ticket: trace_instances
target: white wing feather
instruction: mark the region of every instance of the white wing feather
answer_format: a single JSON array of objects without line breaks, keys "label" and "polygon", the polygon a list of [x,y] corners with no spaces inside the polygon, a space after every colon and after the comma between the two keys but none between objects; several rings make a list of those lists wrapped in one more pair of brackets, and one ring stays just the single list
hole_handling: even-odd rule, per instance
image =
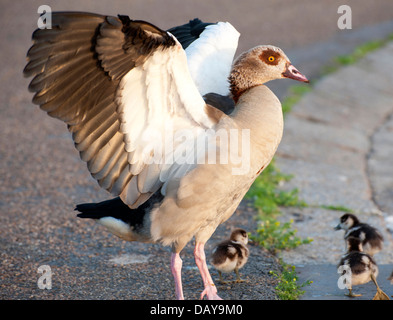
[{"label": "white wing feather", "polygon": [[229,95],[229,84],[227,80],[229,75],[234,57],[237,49],[240,34],[229,22],[217,22],[219,23],[207,26],[199,38],[193,42],[187,47],[186,51],[189,69],[194,81],[202,96],[208,93],[212,92],[224,95]]},{"label": "white wing feather", "polygon": [[[184,160],[182,154],[185,148],[194,148],[195,138],[205,129],[212,128],[215,124],[207,115],[205,111],[205,103],[189,73],[186,54],[178,42],[176,46],[157,50],[147,59],[145,63],[129,71],[120,82],[116,100],[121,121],[120,131],[125,135],[125,148],[128,153],[129,170],[135,176],[120,195],[125,202],[130,205],[134,203],[141,193],[154,192],[166,182],[180,177],[197,165],[195,160]],[[188,133],[185,142],[175,138],[180,133]]]}]

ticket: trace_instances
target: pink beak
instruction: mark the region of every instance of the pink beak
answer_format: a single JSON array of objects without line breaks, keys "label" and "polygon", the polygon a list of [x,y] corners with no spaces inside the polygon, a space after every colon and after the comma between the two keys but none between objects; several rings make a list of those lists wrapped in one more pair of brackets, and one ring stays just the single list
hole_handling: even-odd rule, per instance
[{"label": "pink beak", "polygon": [[292,65],[293,64],[288,64],[286,70],[282,73],[283,77],[285,77],[299,81],[309,83],[309,80]]}]

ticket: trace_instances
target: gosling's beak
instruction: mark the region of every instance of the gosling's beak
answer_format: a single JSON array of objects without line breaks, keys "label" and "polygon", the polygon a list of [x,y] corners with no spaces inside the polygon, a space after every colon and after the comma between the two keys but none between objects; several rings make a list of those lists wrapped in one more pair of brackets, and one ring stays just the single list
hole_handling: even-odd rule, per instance
[{"label": "gosling's beak", "polygon": [[301,73],[291,64],[287,64],[286,69],[282,74],[284,78],[285,77],[299,81],[309,83],[309,80]]},{"label": "gosling's beak", "polygon": [[340,230],[341,228],[340,224],[339,224],[333,229],[336,230]]}]

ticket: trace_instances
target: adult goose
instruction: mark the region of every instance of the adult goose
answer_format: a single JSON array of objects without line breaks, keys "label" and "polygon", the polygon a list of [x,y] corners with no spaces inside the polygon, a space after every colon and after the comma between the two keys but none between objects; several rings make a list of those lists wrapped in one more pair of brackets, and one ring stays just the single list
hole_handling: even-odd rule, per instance
[{"label": "adult goose", "polygon": [[96,219],[113,233],[123,239],[131,241],[158,242],[172,247],[171,268],[175,283],[176,298],[184,299],[181,278],[182,261],[179,252],[195,236],[195,259],[205,286],[200,298],[219,299],[206,263],[204,246],[217,227],[231,216],[251,184],[270,162],[282,137],[283,123],[281,104],[275,95],[263,84],[272,79],[289,78],[301,81],[308,81],[291,63],[281,49],[271,46],[259,46],[244,53],[234,62],[229,78],[231,94],[236,104],[235,109],[229,116],[205,103],[190,75],[185,51],[174,36],[147,22],[131,20],[126,15],[117,17],[75,12],[61,12],[52,14],[52,29],[38,29],[33,34],[34,43],[28,52],[28,62],[24,70],[25,76],[34,76],[28,88],[35,93],[33,101],[51,116],[60,119],[66,123],[82,160],[86,162],[89,171],[102,187],[117,197],[97,204],[83,204],[76,206],[80,217]]}]

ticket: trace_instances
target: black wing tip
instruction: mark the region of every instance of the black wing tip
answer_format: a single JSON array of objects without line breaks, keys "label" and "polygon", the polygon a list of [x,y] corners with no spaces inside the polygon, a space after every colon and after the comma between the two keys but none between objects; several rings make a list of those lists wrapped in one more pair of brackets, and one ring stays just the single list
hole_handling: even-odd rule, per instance
[{"label": "black wing tip", "polygon": [[182,45],[184,50],[194,41],[198,39],[208,26],[216,24],[216,23],[207,22],[203,22],[200,18],[194,18],[187,23],[182,25],[176,26],[167,30],[175,36]]},{"label": "black wing tip", "polygon": [[74,209],[75,211],[79,211],[79,213],[77,215],[78,218],[87,218],[94,219],[96,220],[104,217],[104,215],[100,212],[98,212],[95,210],[97,206],[97,204],[93,203],[86,203],[84,204],[78,204]]},{"label": "black wing tip", "polygon": [[192,28],[197,27],[202,27],[204,28],[209,25],[215,24],[217,23],[211,22],[205,22],[198,18],[195,18],[191,20],[190,19],[189,23]]},{"label": "black wing tip", "polygon": [[201,19],[197,18],[195,18],[191,20],[190,19],[189,23],[191,27],[192,27],[201,23],[204,23]]},{"label": "black wing tip", "polygon": [[102,218],[102,216],[98,216],[94,214],[84,213],[81,213],[77,214],[78,219],[79,218],[86,219],[92,219],[97,220],[101,218]]}]

